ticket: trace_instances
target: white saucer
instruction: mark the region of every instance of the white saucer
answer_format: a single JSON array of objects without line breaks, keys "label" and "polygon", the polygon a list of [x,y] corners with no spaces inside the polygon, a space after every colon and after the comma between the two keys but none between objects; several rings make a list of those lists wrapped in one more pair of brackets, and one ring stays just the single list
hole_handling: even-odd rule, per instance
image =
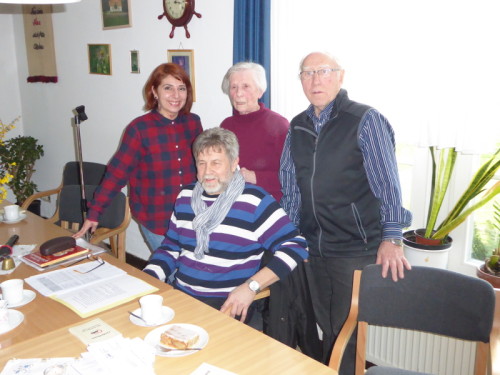
[{"label": "white saucer", "polygon": [[[156,355],[164,357],[180,357],[190,355],[198,352],[198,351],[206,346],[209,340],[209,336],[206,330],[201,327],[192,324],[180,323],[175,324],[171,324],[159,327],[154,329],[147,334],[144,339],[145,342],[155,348],[156,348]],[[197,333],[199,337],[196,343],[191,347],[199,349],[193,350],[174,350],[167,352],[161,350],[158,346],[164,347],[170,349],[175,349],[160,343],[161,335],[164,332],[174,325],[186,328]]]},{"label": "white saucer", "polygon": [[14,310],[8,309],[8,322],[6,323],[0,323],[0,334],[6,333],[12,330],[18,326],[23,322],[24,318],[24,314],[16,310]]},{"label": "white saucer", "polygon": [[[148,327],[152,327],[167,323],[168,322],[174,318],[175,314],[174,310],[169,307],[165,306],[162,306],[162,317],[161,321],[160,321],[155,324],[149,325],[147,324],[142,320],[132,315],[129,315],[129,318],[132,323],[139,326]],[[132,312],[136,315],[141,316],[141,308],[139,308],[135,310]]]},{"label": "white saucer", "polygon": [[[36,296],[36,294],[34,291],[26,289],[24,289],[23,292],[23,299],[20,301],[14,304],[8,304],[8,307],[11,308],[20,307],[25,305],[32,301],[33,301]],[[1,293],[0,295],[0,299],[4,298],[3,297]]]},{"label": "white saucer", "polygon": [[10,224],[14,224],[19,222],[25,219],[27,215],[25,214],[27,213],[20,213],[19,217],[17,219],[13,220],[6,220],[4,217],[3,223]]}]

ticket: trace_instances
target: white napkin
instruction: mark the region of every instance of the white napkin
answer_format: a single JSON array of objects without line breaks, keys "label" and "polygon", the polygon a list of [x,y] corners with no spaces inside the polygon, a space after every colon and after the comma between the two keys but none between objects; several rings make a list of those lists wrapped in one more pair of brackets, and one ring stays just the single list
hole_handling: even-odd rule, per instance
[{"label": "white napkin", "polygon": [[145,375],[154,375],[155,348],[147,344],[141,338],[134,338],[130,339],[117,336],[110,339],[88,345],[88,351],[81,354],[81,359],[72,365],[77,371],[83,375],[134,375],[138,374]]},{"label": "white napkin", "polygon": [[45,370],[56,365],[60,365],[64,367],[66,371],[64,375],[154,375],[155,348],[147,344],[141,338],[126,339],[121,336],[117,336],[104,341],[99,342],[88,345],[88,351],[81,354],[81,358],[53,358],[43,359],[39,358],[31,359],[12,359],[8,361],[0,375],[14,375],[18,374],[33,375],[43,375]]},{"label": "white napkin", "polygon": [[238,374],[223,369],[209,364],[207,363],[202,363],[195,371],[190,374],[191,375],[208,375],[206,374],[213,375],[236,375]]}]

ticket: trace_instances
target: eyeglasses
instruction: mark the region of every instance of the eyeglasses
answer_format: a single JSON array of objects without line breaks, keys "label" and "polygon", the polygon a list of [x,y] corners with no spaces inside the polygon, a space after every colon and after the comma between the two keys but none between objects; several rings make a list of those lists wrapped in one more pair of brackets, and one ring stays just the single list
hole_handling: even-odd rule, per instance
[{"label": "eyeglasses", "polygon": [[101,257],[93,255],[94,254],[88,254],[86,258],[83,258],[68,265],[65,267],[71,266],[83,260],[87,259],[89,260],[98,262],[98,264],[94,267],[88,270],[84,271],[82,271],[74,269],[73,271],[78,273],[81,274],[85,274],[90,272],[105,264],[104,260]]},{"label": "eyeglasses", "polygon": [[332,72],[336,71],[340,71],[342,69],[336,68],[323,68],[323,69],[307,71],[301,71],[299,74],[300,79],[304,81],[306,80],[310,80],[313,78],[314,74],[317,74],[320,79],[323,78],[329,77],[331,73]]}]

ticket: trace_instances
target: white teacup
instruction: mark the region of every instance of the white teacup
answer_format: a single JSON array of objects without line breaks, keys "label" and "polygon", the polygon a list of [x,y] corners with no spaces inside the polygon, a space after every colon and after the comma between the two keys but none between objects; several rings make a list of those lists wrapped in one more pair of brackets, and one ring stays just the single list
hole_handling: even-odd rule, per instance
[{"label": "white teacup", "polygon": [[6,221],[11,221],[19,219],[20,215],[20,207],[17,205],[8,205],[4,207],[4,217]]},{"label": "white teacup", "polygon": [[152,325],[156,324],[161,321],[162,315],[162,309],[163,297],[159,295],[151,294],[141,297],[139,301],[141,308],[141,314],[142,318],[148,325]]},{"label": "white teacup", "polygon": [[7,305],[12,305],[21,302],[23,298],[23,289],[24,279],[11,279],[3,282],[0,285],[2,292],[2,296],[3,300],[7,301]]}]

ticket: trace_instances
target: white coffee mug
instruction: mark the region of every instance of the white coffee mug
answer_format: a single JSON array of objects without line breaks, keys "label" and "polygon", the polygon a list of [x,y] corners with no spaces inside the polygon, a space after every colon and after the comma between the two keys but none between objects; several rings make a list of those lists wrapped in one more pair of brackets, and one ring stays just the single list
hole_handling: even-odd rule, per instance
[{"label": "white coffee mug", "polygon": [[3,282],[0,285],[2,292],[2,298],[7,301],[7,305],[12,305],[22,301],[23,297],[23,289],[24,279],[11,279]]},{"label": "white coffee mug", "polygon": [[152,294],[141,297],[139,301],[141,308],[141,316],[146,323],[147,324],[152,325],[156,324],[161,321],[162,315],[162,309],[163,297],[159,295]]},{"label": "white coffee mug", "polygon": [[20,207],[17,205],[8,205],[4,207],[4,212],[5,220],[7,221],[11,221],[19,219],[20,213]]}]

